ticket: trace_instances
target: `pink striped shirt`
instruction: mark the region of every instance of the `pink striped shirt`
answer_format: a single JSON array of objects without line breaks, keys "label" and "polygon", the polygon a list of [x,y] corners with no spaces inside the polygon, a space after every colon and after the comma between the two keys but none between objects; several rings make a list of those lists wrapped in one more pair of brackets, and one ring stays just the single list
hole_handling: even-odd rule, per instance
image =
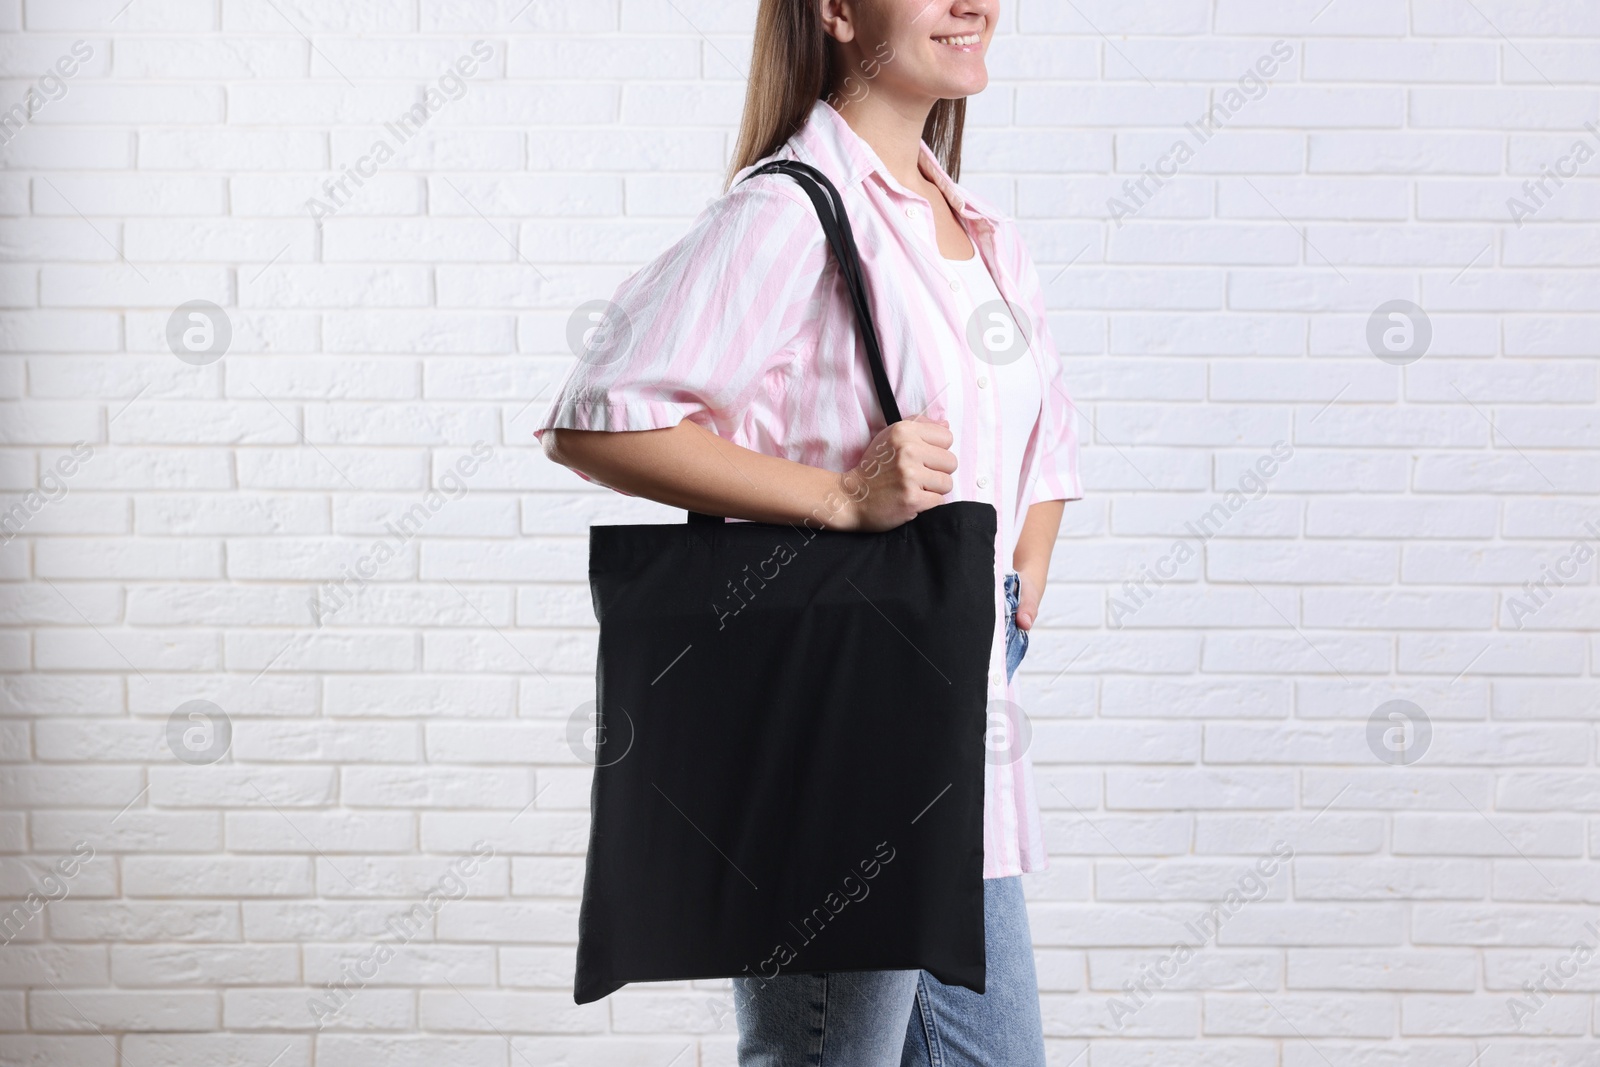
[{"label": "pink striped shirt", "polygon": [[[743,447],[838,472],[854,467],[883,423],[848,297],[809,199],[787,175],[764,175],[737,185],[706,209],[683,239],[625,281],[613,297],[614,349],[575,364],[535,434],[549,428],[636,431],[670,427],[687,418]],[[806,125],[771,158],[799,159],[826,173],[842,194],[859,246],[888,376],[903,414],[949,420],[959,467],[947,499],[991,502],[998,512],[995,634],[990,657],[991,731],[1007,749],[1000,702],[1015,699],[1005,675],[1003,583],[1029,504],[1081,498],[1075,413],[1046,319],[1042,285],[1014,222],[952,181],[924,144],[921,171],[943,191],[1022,329],[1020,343],[1006,348],[1005,323],[966,299],[960,272],[940,253],[928,201],[904,187],[831,106],[818,100]],[[984,878],[1048,868],[1030,759],[1023,748],[1018,759],[992,749],[985,771]],[[1027,390],[1042,399],[1031,433],[1003,432],[1001,386],[1029,367],[1038,378]]]}]

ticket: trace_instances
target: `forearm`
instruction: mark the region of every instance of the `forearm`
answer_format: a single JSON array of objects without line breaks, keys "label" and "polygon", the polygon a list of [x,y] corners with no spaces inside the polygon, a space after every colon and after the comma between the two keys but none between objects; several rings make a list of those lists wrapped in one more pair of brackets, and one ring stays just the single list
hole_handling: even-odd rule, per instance
[{"label": "forearm", "polygon": [[606,486],[678,508],[751,521],[798,524],[805,521],[835,529],[849,529],[853,518],[843,475],[743,448],[686,420],[671,428],[631,432],[552,430],[544,434],[545,449],[550,458]]},{"label": "forearm", "polygon": [[1032,628],[1047,581],[1052,553],[1064,509],[1065,500],[1037,502],[1029,507],[1013,556],[1012,569],[1018,573],[1020,588],[1019,606],[1016,615],[1018,626],[1025,630]]},{"label": "forearm", "polygon": [[1047,577],[1052,554],[1064,510],[1065,500],[1037,502],[1029,507],[1013,556],[1012,566],[1019,574],[1026,573],[1042,587]]}]

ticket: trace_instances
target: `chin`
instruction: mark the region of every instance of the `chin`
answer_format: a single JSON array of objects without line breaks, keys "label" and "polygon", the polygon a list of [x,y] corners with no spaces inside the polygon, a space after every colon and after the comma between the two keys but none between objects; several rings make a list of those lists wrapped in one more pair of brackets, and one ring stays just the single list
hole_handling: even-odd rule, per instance
[{"label": "chin", "polygon": [[977,95],[985,90],[990,82],[986,72],[982,76],[968,81],[963,86],[958,95],[965,97]]},{"label": "chin", "polygon": [[980,77],[968,77],[945,80],[941,88],[935,91],[935,95],[941,99],[959,99],[977,95],[987,88],[989,80],[986,73]]}]

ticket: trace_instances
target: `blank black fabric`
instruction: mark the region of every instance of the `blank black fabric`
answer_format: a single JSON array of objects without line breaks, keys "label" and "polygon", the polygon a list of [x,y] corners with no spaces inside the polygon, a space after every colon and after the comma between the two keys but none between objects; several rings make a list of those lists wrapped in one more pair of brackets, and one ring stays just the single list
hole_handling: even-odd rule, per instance
[{"label": "blank black fabric", "polygon": [[[727,523],[701,515],[686,525],[595,526],[590,535],[590,584],[600,634],[597,679],[598,738],[574,993],[577,1004],[602,998],[628,982],[733,977],[769,979],[783,973],[921,968],[948,983],[984,992],[982,841],[987,678],[995,621],[995,509],[984,502],[942,504],[889,532],[856,534],[804,524]],[[896,418],[841,197],[819,171],[788,161],[771,167],[795,177],[812,197],[848,286],[888,422]]]}]

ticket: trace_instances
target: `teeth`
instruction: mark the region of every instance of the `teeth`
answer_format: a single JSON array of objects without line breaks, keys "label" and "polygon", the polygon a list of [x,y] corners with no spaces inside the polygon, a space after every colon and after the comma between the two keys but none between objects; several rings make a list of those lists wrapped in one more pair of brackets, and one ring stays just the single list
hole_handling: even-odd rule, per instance
[{"label": "teeth", "polygon": [[960,46],[975,45],[981,42],[981,35],[977,34],[972,34],[954,37],[950,37],[934,38],[937,42],[949,45]]}]

